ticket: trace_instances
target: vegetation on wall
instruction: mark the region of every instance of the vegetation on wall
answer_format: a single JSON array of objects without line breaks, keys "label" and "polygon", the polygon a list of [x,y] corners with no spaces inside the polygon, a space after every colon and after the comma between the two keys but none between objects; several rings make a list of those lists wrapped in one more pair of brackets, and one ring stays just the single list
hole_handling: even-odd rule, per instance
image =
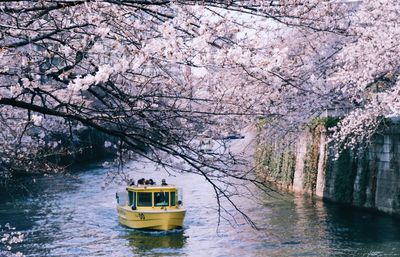
[{"label": "vegetation on wall", "polygon": [[[262,140],[260,136],[257,139],[257,146],[254,158],[256,165],[256,169],[258,176],[285,186],[291,186],[293,182],[296,162],[295,143],[286,142],[285,139],[275,140],[274,142]],[[319,153],[321,133],[325,133],[330,128],[336,125],[341,119],[337,117],[327,117],[325,118],[315,118],[308,124],[307,129],[311,135],[310,140],[307,144],[307,151],[305,159],[303,175],[303,187],[311,192],[315,192],[317,178],[318,164],[320,158]],[[257,123],[258,135],[260,135],[267,120],[263,119]]]},{"label": "vegetation on wall", "polygon": [[319,125],[310,128],[311,142],[307,146],[307,152],[305,157],[303,175],[303,188],[312,192],[315,192],[317,178],[318,164],[320,158],[319,154],[321,133],[326,130],[323,125]]},{"label": "vegetation on wall", "polygon": [[339,117],[327,117],[321,118],[319,117],[312,120],[308,126],[308,131],[311,135],[311,141],[307,145],[307,151],[305,159],[303,174],[303,188],[311,192],[315,192],[317,182],[318,164],[320,159],[325,157],[320,156],[321,134],[324,133],[329,133],[329,129],[337,125],[341,118]]},{"label": "vegetation on wall", "polygon": [[[379,126],[369,140],[355,141],[355,148],[337,148],[333,141],[328,141],[326,146],[324,136],[329,137],[333,132],[329,128],[333,127],[341,120],[338,118],[315,118],[307,127],[301,136],[301,140],[297,140],[297,149],[293,146],[284,148],[291,151],[281,151],[282,145],[288,144],[288,138],[275,144],[259,139],[256,159],[260,165],[257,173],[270,181],[297,190],[310,193],[317,193],[325,199],[355,206],[387,212],[394,214],[400,213],[400,190],[398,186],[400,161],[398,157],[400,152],[400,124],[398,119],[382,119]],[[317,192],[317,175],[323,175],[323,179],[319,181]],[[325,151],[319,151],[325,146]],[[295,176],[296,180],[292,181]]]},{"label": "vegetation on wall", "polygon": [[291,185],[293,182],[294,173],[295,169],[295,162],[296,158],[295,153],[293,147],[284,147],[288,144],[282,140],[277,140],[273,141],[269,140],[267,142],[261,138],[262,130],[265,125],[268,121],[265,119],[260,119],[256,125],[257,129],[257,139],[256,148],[254,156],[254,160],[256,164],[256,172],[258,176],[264,180],[268,181],[272,181],[277,183],[286,187]]},{"label": "vegetation on wall", "polygon": [[[277,182],[282,185],[287,186],[292,185],[293,181],[295,166],[295,155],[292,150],[286,150],[282,153],[276,154],[275,149],[276,145],[262,144],[264,145],[258,145],[254,157],[258,164],[256,167],[257,174],[265,180]],[[258,160],[262,160],[259,163]]]}]

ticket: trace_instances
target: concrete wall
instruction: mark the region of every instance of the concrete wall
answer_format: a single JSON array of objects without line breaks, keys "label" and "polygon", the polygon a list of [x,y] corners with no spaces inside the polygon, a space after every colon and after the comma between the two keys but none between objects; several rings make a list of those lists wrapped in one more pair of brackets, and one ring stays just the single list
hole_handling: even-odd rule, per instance
[{"label": "concrete wall", "polygon": [[[368,147],[356,152],[348,150],[341,152],[338,159],[334,159],[335,152],[328,147],[326,134],[322,126],[311,131],[305,131],[300,135],[293,151],[295,162],[293,171],[286,169],[276,170],[275,166],[256,170],[258,174],[266,179],[280,184],[284,184],[287,189],[297,192],[314,194],[319,197],[356,206],[371,208],[390,213],[400,214],[400,126],[394,125],[381,134],[374,136],[371,143]],[[268,153],[260,151],[255,156],[256,161],[263,160]],[[280,181],[282,177],[292,177],[292,180]],[[294,174],[279,174],[292,171]]]}]

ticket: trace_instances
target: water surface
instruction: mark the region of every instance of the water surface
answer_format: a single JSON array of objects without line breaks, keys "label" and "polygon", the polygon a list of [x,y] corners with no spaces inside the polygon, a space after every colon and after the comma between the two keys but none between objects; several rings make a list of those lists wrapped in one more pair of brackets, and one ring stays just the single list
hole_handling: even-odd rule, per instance
[{"label": "water surface", "polygon": [[[118,224],[115,208],[115,192],[122,187],[112,185],[102,189],[106,174],[106,169],[85,167],[70,175],[58,175],[22,178],[0,189],[0,225],[9,224],[25,234],[26,238],[23,243],[13,245],[12,252],[20,251],[27,256],[117,256],[298,256],[400,256],[400,220],[394,217],[327,203],[307,197],[287,195],[264,196],[260,192],[263,204],[255,205],[247,198],[242,199],[242,206],[257,223],[261,230],[254,230],[249,225],[241,223],[232,227],[223,220],[217,232],[217,215],[215,211],[216,203],[212,189],[202,177],[194,175],[183,175],[173,178],[156,171],[152,177],[159,182],[164,175],[170,183],[178,184],[184,189],[184,205],[188,209],[183,229],[166,232],[144,232],[123,227]],[[139,170],[132,170],[138,179],[145,175]],[[22,183],[23,188],[15,186]]]}]

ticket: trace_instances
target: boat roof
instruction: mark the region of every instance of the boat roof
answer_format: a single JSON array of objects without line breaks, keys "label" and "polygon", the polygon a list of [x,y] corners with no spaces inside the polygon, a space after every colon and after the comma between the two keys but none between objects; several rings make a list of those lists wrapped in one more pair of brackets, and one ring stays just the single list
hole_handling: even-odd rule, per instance
[{"label": "boat roof", "polygon": [[130,191],[149,191],[166,190],[175,190],[178,188],[174,185],[170,185],[171,184],[167,185],[139,185],[127,186],[127,188],[126,189]]}]

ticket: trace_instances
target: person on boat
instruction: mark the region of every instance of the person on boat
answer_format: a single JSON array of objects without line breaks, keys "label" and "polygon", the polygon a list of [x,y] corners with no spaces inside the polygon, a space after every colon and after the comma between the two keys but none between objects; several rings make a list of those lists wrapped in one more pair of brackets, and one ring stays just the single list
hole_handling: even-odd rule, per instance
[{"label": "person on boat", "polygon": [[162,179],[161,184],[162,186],[166,186],[169,184],[167,184],[165,179]]},{"label": "person on boat", "polygon": [[145,179],[143,178],[138,180],[138,185],[144,185],[145,183]]},{"label": "person on boat", "polygon": [[149,185],[155,185],[156,183],[151,179],[149,179]]},{"label": "person on boat", "polygon": [[168,205],[168,199],[166,194],[168,193],[164,192],[157,192],[154,194],[155,200],[155,206],[164,206]]},{"label": "person on boat", "polygon": [[129,182],[129,186],[134,186],[135,184],[135,183],[134,179],[130,179]]}]

